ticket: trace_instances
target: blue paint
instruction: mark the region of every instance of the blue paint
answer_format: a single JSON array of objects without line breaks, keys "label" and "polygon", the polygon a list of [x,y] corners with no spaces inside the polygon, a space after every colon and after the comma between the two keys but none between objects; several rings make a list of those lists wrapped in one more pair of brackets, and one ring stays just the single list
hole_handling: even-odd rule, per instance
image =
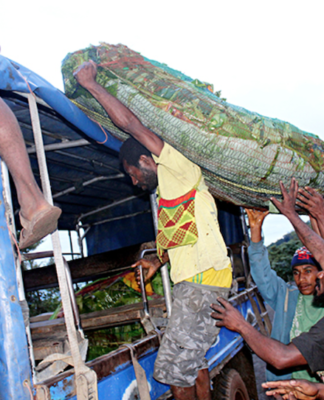
[{"label": "blue paint", "polygon": [[2,179],[0,179],[0,241],[1,245],[0,258],[0,400],[30,400],[30,396],[27,388],[23,386],[23,382],[30,379],[31,375],[25,329],[21,308],[18,301],[18,295],[14,259],[6,221],[3,194]]}]

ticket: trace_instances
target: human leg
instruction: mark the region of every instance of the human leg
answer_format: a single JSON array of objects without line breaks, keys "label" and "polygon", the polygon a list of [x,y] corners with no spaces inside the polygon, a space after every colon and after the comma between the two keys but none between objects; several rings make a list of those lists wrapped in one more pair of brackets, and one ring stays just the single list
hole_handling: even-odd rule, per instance
[{"label": "human leg", "polygon": [[185,387],[171,386],[171,390],[175,400],[211,400],[210,380],[208,368],[198,370],[198,374],[195,385],[190,387]]},{"label": "human leg", "polygon": [[[189,387],[180,387],[171,385],[171,389],[173,396],[175,400],[197,400],[196,392],[196,388],[195,386]],[[205,400],[209,400],[208,396]]]},{"label": "human leg", "polygon": [[198,399],[201,400],[211,400],[210,380],[209,373],[208,369],[206,368],[198,371],[198,375],[196,381],[196,394]]},{"label": "human leg", "polygon": [[[18,123],[13,113],[3,100],[0,98],[0,155],[6,164],[13,179],[17,192],[18,201],[21,208],[20,215],[23,228],[25,228],[25,236],[21,239],[20,247],[24,248],[34,243],[55,229],[57,225],[57,219],[62,211],[56,207],[51,206],[45,199],[34,178],[22,134]],[[38,233],[35,235],[35,228]]]},{"label": "human leg", "polygon": [[[195,399],[195,398],[207,400],[211,399],[210,386],[210,382],[208,370],[208,363],[205,357],[206,352],[216,339],[219,330],[210,316],[211,313],[210,304],[217,299],[217,293],[207,290],[203,290],[201,284],[196,287],[186,283],[176,284],[173,292],[174,298],[172,309],[172,314],[162,341],[155,365],[154,378],[159,381],[170,385],[175,399]],[[222,293],[226,298],[226,294]]]}]

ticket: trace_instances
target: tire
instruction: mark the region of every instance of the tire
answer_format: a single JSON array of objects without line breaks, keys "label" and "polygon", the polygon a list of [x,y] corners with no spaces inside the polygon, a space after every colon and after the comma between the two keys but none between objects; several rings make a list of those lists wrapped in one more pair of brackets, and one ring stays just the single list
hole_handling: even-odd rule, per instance
[{"label": "tire", "polygon": [[218,380],[217,385],[214,389],[213,394],[213,399],[222,400],[249,400],[249,396],[245,384],[240,375],[235,369],[226,369],[221,372],[221,375]]}]

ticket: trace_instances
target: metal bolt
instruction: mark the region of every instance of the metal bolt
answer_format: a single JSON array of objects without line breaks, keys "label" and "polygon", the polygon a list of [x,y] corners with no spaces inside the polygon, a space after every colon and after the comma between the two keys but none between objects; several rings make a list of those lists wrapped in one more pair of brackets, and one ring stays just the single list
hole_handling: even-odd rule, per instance
[{"label": "metal bolt", "polygon": [[13,294],[11,297],[11,301],[14,302],[16,301],[16,298]]}]

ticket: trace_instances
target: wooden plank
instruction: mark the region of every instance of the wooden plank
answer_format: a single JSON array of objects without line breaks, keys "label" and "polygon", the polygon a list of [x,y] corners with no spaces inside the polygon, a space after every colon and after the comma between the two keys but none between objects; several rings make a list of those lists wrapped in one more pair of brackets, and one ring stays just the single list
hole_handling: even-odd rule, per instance
[{"label": "wooden plank", "polygon": [[[137,321],[141,319],[141,312],[143,309],[143,304],[141,301],[140,303],[132,304],[101,311],[85,314],[81,314],[81,321],[82,327],[85,331],[95,329],[118,325],[129,322]],[[51,335],[55,332],[65,332],[65,321],[63,317],[58,319],[49,321],[42,321],[31,323],[30,326],[33,340],[42,338]],[[164,298],[160,298],[149,301],[150,310],[154,313],[154,309],[161,309],[165,312],[165,303]]]},{"label": "wooden plank", "polygon": [[[154,242],[140,244],[91,256],[84,258],[68,261],[73,282],[83,282],[101,277],[109,276],[112,271],[129,266],[139,259],[142,250],[148,248],[154,248]],[[23,271],[23,275],[24,287],[26,291],[36,290],[58,286],[55,264],[49,266]]]},{"label": "wooden plank", "polygon": [[42,360],[49,355],[55,353],[64,353],[64,343],[67,339],[67,335],[66,332],[57,332],[49,337],[33,340],[33,346],[34,356],[35,360]]}]

